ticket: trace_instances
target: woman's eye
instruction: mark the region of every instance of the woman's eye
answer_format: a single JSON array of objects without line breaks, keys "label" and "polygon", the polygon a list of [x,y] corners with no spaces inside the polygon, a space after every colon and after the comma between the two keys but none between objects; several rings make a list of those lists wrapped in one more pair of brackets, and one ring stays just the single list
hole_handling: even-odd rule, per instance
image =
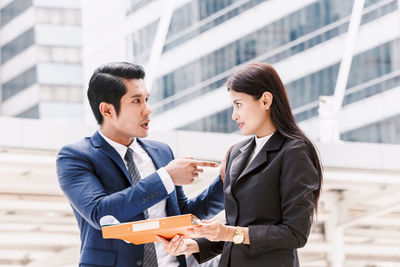
[{"label": "woman's eye", "polygon": [[140,103],[140,99],[136,99],[132,102],[136,103]]}]

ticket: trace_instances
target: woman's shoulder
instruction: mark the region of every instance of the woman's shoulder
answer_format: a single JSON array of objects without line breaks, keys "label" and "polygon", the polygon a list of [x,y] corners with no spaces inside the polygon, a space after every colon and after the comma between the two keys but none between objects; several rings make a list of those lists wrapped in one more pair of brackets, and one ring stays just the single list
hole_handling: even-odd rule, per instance
[{"label": "woman's shoulder", "polygon": [[313,144],[309,141],[306,140],[296,139],[287,138],[282,150],[286,154],[311,154],[311,152],[314,148]]},{"label": "woman's shoulder", "polygon": [[231,151],[234,152],[239,150],[243,147],[249,144],[253,141],[254,137],[249,137],[237,143],[232,146]]}]

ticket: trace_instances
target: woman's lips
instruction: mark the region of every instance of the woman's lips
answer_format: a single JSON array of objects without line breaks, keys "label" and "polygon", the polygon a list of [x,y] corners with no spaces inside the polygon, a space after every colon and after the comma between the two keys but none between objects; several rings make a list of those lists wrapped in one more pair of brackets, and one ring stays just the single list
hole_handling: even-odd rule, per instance
[{"label": "woman's lips", "polygon": [[244,123],[238,123],[239,130],[240,129],[243,127]]}]

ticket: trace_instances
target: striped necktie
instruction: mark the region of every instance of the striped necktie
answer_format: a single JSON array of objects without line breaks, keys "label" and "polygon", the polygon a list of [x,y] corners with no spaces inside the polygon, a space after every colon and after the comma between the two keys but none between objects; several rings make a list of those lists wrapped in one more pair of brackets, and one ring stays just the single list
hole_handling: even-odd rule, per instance
[{"label": "striped necktie", "polygon": [[[148,244],[144,244],[144,252],[143,267],[157,267],[158,265],[156,252],[154,243],[146,243]],[[141,178],[139,171],[133,159],[133,150],[129,147],[125,156],[125,159],[127,163],[128,170],[130,174],[133,185],[135,185]],[[148,210],[143,211],[145,219],[149,219]]]}]

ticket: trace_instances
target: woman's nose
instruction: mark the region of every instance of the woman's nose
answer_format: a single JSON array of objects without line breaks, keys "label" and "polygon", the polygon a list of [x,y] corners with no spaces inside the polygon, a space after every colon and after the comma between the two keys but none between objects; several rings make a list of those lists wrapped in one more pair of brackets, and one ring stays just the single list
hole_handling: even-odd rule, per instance
[{"label": "woman's nose", "polygon": [[235,111],[233,111],[232,114],[232,120],[236,121],[237,119],[238,121],[238,116],[237,116]]}]

